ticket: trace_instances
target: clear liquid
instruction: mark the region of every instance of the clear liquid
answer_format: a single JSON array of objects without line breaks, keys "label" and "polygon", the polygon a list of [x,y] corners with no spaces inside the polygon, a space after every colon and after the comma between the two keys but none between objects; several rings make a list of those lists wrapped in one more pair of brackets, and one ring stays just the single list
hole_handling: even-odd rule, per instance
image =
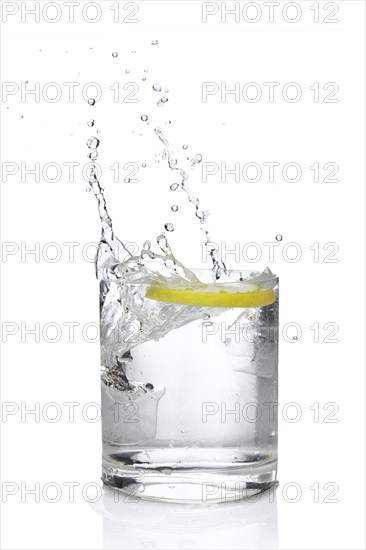
[{"label": "clear liquid", "polygon": [[[99,139],[92,135],[87,142],[92,165],[89,180],[90,186],[97,200],[102,232],[96,264],[96,271],[100,286],[101,364],[103,447],[103,482],[132,495],[148,499],[168,500],[178,502],[217,502],[240,499],[264,489],[274,483],[276,474],[277,415],[273,405],[277,400],[277,350],[278,302],[259,308],[211,308],[160,302],[144,297],[150,284],[193,286],[203,278],[180,263],[172,252],[167,235],[175,230],[171,222],[162,223],[163,231],[156,239],[158,251],[147,240],[134,258],[115,235],[102,188],[96,176]],[[208,214],[188,185],[188,172],[203,160],[199,153],[190,158],[188,169],[182,168],[161,128],[157,126],[154,131],[164,148],[162,156],[173,176],[168,192],[184,191],[208,246],[211,238],[206,225]],[[277,294],[276,279],[267,268],[263,273],[229,272],[215,249],[211,247],[212,271],[205,274],[208,283],[229,283],[233,287],[246,279],[262,288],[274,287]],[[166,103],[164,96],[157,102],[160,108]],[[153,93],[161,90],[160,85],[153,85]],[[141,120],[147,123],[149,115],[142,115]],[[88,126],[94,126],[94,119],[90,119]],[[172,212],[177,208],[172,201]]]}]

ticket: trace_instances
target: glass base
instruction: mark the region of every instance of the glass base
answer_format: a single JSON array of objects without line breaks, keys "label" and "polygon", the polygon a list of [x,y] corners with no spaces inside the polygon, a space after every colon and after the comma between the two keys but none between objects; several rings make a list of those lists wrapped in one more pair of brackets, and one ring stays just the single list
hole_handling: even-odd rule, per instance
[{"label": "glass base", "polygon": [[264,491],[277,484],[276,480],[277,460],[266,456],[245,456],[245,463],[206,462],[193,465],[191,461],[182,461],[178,464],[158,463],[153,459],[149,464],[140,460],[147,453],[136,451],[132,454],[126,451],[103,458],[103,469],[102,480],[105,485],[116,489],[126,496],[126,501],[141,499],[179,503],[206,504],[239,501]]}]

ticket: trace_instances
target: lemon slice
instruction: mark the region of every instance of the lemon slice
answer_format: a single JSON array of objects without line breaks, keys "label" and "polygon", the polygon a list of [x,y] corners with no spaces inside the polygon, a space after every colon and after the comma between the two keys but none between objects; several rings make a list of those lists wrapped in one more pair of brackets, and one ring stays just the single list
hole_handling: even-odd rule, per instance
[{"label": "lemon slice", "polygon": [[273,288],[261,289],[258,285],[247,283],[231,284],[203,284],[192,287],[186,287],[155,285],[151,285],[147,291],[145,297],[156,301],[193,306],[206,307],[239,308],[257,308],[272,304],[276,299]]}]

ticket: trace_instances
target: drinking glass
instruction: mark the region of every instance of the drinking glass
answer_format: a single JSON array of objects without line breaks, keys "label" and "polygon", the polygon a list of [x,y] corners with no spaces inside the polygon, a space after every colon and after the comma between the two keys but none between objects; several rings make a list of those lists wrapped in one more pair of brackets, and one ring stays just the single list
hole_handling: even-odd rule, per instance
[{"label": "drinking glass", "polygon": [[[273,486],[276,481],[277,456],[278,324],[278,278],[270,272],[256,273],[238,270],[228,272],[229,281],[217,286],[213,270],[193,270],[202,283],[189,283],[188,288],[173,287],[167,295],[167,288],[157,286],[154,294],[149,283],[136,281],[102,280],[100,287],[101,361],[103,456],[103,481],[105,485],[117,488],[131,497],[173,502],[208,503],[240,500]],[[248,292],[243,302],[234,295],[242,288]],[[208,289],[219,293],[212,302]]]}]

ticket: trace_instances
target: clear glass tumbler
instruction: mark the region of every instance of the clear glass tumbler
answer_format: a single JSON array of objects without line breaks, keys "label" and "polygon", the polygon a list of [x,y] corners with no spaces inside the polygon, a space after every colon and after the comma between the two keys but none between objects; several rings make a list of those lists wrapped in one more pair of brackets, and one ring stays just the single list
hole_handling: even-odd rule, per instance
[{"label": "clear glass tumbler", "polygon": [[229,271],[230,281],[217,285],[212,270],[195,270],[201,284],[170,288],[117,280],[102,280],[100,289],[101,319],[103,469],[103,484],[119,489],[132,497],[175,502],[208,503],[238,500],[272,487],[276,480],[277,457],[278,343],[278,278],[270,272],[258,273],[239,271]]}]

